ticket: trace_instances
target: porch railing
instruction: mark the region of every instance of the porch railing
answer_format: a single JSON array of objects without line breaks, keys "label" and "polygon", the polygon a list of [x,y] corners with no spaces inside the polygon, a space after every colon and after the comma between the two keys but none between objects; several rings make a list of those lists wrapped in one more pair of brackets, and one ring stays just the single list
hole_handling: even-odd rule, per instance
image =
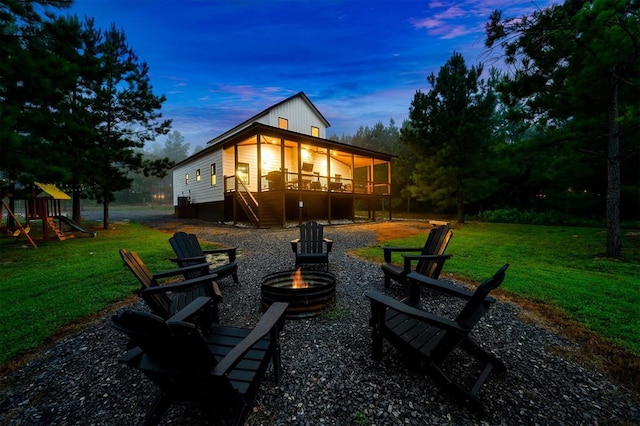
[{"label": "porch railing", "polygon": [[224,180],[225,192],[235,192],[235,195],[241,207],[252,223],[259,225],[258,212],[259,204],[245,183],[234,175],[232,176],[227,176]]}]

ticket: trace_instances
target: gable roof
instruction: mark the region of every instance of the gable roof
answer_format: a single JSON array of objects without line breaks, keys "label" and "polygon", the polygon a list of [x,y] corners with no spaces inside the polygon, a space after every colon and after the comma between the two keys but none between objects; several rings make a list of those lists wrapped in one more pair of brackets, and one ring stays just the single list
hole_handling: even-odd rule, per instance
[{"label": "gable roof", "polygon": [[281,105],[290,101],[295,98],[300,97],[313,111],[322,121],[326,127],[330,127],[330,123],[326,119],[306,95],[304,92],[300,92],[275,104],[269,107],[222,134],[207,142],[207,145],[213,145],[244,129],[252,124],[262,117],[266,116],[273,110],[277,108]]}]

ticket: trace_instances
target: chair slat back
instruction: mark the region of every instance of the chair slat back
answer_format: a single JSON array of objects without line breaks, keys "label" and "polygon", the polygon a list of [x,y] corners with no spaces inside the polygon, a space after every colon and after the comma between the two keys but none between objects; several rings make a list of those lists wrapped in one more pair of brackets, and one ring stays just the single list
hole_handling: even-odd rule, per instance
[{"label": "chair slat back", "polygon": [[300,253],[323,253],[323,225],[312,221],[300,225]]},{"label": "chair slat back", "polygon": [[[193,261],[185,261],[180,259],[187,258],[197,257],[201,256],[204,257],[204,254],[195,234],[190,234],[180,231],[175,233],[169,240],[169,242],[177,257],[179,266],[181,267],[190,266],[195,264],[204,262],[204,259],[199,262]],[[201,275],[201,272],[197,271],[185,273],[185,279],[190,279],[195,278]]]},{"label": "chair slat back", "polygon": [[455,320],[467,327],[471,328],[476,324],[489,308],[490,304],[485,299],[491,291],[501,285],[504,280],[506,271],[510,264],[505,264],[491,277],[487,279],[478,286],[472,296],[458,315]]},{"label": "chair slat back", "polygon": [[207,372],[216,365],[215,359],[208,349],[200,333],[194,324],[185,322],[167,322],[158,316],[143,312],[127,310],[117,315],[112,316],[112,323],[115,328],[128,336],[131,340],[131,345],[140,347],[153,361],[172,369],[183,371],[198,371]]},{"label": "chair slat back", "polygon": [[[450,226],[443,225],[432,229],[429,234],[421,253],[423,255],[443,255],[453,234],[449,227]],[[429,277],[437,279],[445,262],[430,260],[419,260],[416,265],[416,272]]]},{"label": "chair slat back", "polygon": [[[139,281],[142,289],[147,288],[154,287],[158,285],[157,281],[141,259],[135,252],[131,252],[123,248],[119,252],[124,263]],[[157,293],[159,294],[147,295],[143,295],[142,297],[154,313],[164,318],[165,318],[169,315],[171,302],[170,298],[164,293]]]},{"label": "chair slat back", "polygon": [[455,321],[465,328],[466,332],[450,331],[446,331],[439,342],[437,347],[432,350],[431,356],[434,361],[440,362],[460,344],[489,309],[492,302],[485,300],[486,296],[494,289],[498,287],[504,280],[505,272],[509,265],[505,264],[492,276],[479,285],[471,298],[456,317]]}]

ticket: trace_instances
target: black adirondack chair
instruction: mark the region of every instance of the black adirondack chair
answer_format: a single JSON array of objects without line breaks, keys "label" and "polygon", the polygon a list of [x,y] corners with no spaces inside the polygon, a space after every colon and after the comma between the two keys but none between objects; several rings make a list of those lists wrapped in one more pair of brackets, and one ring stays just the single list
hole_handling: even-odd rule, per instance
[{"label": "black adirondack chair", "polygon": [[[137,254],[122,248],[119,252],[124,263],[139,281],[141,288],[134,292],[143,299],[153,313],[165,319],[170,317],[200,296],[206,296],[211,298],[211,302],[201,317],[201,325],[206,328],[211,323],[219,323],[218,304],[222,299],[220,290],[212,275],[208,274],[208,263],[193,265],[181,268],[156,273],[152,273]],[[173,282],[169,284],[162,284],[162,280],[181,276],[195,271],[198,275],[191,279]]]},{"label": "black adirondack chair", "polygon": [[126,311],[112,317],[113,327],[129,336],[128,350],[119,361],[145,374],[159,389],[158,395],[147,411],[144,424],[157,424],[174,399],[184,399],[201,403],[210,413],[229,420],[234,426],[243,424],[269,363],[273,365],[275,381],[279,382],[281,375],[279,332],[283,326],[287,304],[278,302],[271,305],[254,328],[238,328],[216,325],[203,333],[191,322],[191,318],[210,302],[207,297],[200,297],[167,320],[145,312]]},{"label": "black adirondack chair", "polygon": [[[505,372],[506,368],[501,360],[483,349],[469,335],[473,328],[488,310],[495,299],[488,297],[489,293],[503,282],[508,263],[491,277],[480,284],[466,304],[453,320],[429,313],[375,291],[365,293],[371,302],[372,350],[372,357],[377,360],[381,359],[384,338],[408,357],[411,368],[424,368],[427,374],[454,396],[463,402],[470,408],[482,411],[483,406],[478,396],[480,389],[494,369]],[[452,351],[459,347],[482,364],[482,371],[469,388],[455,381],[443,370],[443,365]]]},{"label": "black adirondack chair", "polygon": [[329,261],[328,257],[333,245],[333,240],[323,237],[323,225],[313,221],[300,224],[300,238],[291,241],[291,246],[292,250],[295,255],[295,267],[297,268],[307,264],[322,264],[326,265],[326,270],[329,271]]},{"label": "black adirondack chair", "polygon": [[[210,267],[209,273],[216,275],[218,279],[231,275],[235,283],[238,283],[238,277],[237,272],[238,268],[236,260],[237,252],[237,247],[229,247],[213,249],[202,249],[195,234],[188,234],[184,232],[177,232],[168,240],[177,257],[170,259],[183,267],[206,262],[206,255],[214,254],[226,256],[226,262],[221,264]],[[198,274],[198,272],[190,272],[185,275],[185,278],[192,278]]]},{"label": "black adirondack chair", "polygon": [[[404,287],[405,293],[409,292],[406,278],[409,273],[414,272],[434,279],[438,278],[446,260],[452,256],[443,254],[453,234],[448,226],[439,226],[430,230],[428,237],[423,247],[383,247],[384,261],[381,266],[384,276],[384,282],[385,288],[389,288],[392,280],[396,281]],[[399,265],[392,263],[392,253],[401,253],[403,260],[403,265]],[[412,268],[412,262],[416,262],[415,268]],[[412,294],[411,299],[414,300],[416,296]],[[416,253],[414,254],[403,254],[405,253]]]}]

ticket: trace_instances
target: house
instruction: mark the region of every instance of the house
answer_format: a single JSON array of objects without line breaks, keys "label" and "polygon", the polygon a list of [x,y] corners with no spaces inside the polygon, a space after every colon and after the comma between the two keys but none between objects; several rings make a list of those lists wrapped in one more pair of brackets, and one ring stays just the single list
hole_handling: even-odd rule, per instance
[{"label": "house", "polygon": [[211,221],[248,222],[262,228],[286,226],[287,222],[297,222],[309,220],[353,220],[361,216],[374,220],[376,211],[386,208],[390,218],[391,161],[393,156],[326,139],[326,131],[330,124],[302,91],[301,92],[270,107],[208,142],[206,148],[174,166],[173,171],[173,199],[177,217],[193,217]]}]

